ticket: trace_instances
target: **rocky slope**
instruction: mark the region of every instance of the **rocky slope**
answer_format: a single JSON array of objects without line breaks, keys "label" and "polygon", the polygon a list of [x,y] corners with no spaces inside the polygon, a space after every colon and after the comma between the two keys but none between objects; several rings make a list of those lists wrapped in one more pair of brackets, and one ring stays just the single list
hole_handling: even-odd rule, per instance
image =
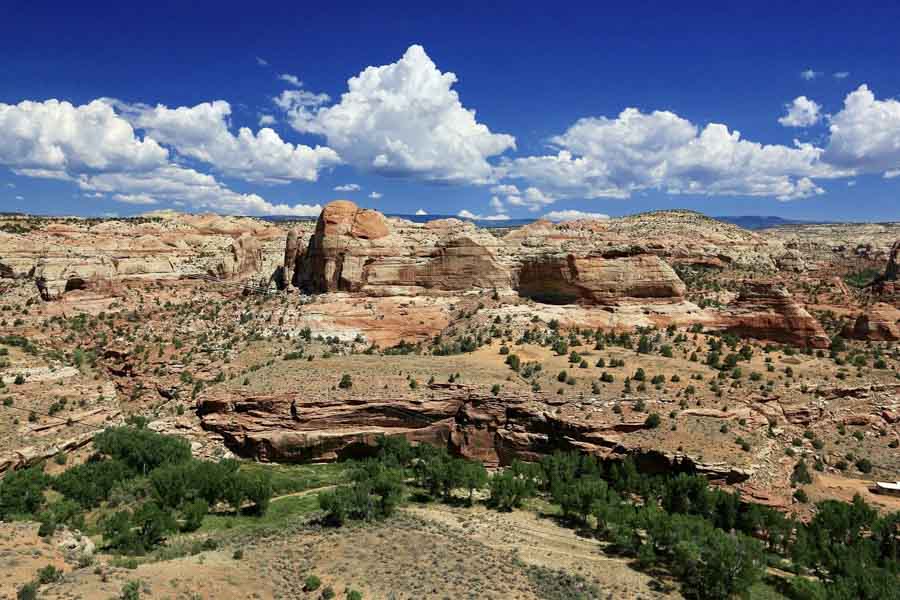
[{"label": "rocky slope", "polygon": [[54,220],[41,227],[20,233],[0,232],[0,278],[29,278],[34,280],[45,300],[57,299],[69,291],[91,288],[113,288],[123,282],[149,282],[178,279],[185,276],[204,275],[225,279],[256,277],[266,279],[280,264],[285,241],[281,229],[253,219],[199,215],[159,214],[139,219],[93,221],[77,219]]}]

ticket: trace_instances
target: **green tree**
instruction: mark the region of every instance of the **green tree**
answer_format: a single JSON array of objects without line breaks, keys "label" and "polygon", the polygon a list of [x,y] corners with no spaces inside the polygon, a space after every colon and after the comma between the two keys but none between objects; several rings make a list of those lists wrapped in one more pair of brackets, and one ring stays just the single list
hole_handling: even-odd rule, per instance
[{"label": "green tree", "polygon": [[42,464],[31,468],[17,470],[7,474],[0,482],[0,519],[6,519],[13,515],[30,515],[36,513],[45,504],[44,492],[50,481],[49,477],[44,473]]}]

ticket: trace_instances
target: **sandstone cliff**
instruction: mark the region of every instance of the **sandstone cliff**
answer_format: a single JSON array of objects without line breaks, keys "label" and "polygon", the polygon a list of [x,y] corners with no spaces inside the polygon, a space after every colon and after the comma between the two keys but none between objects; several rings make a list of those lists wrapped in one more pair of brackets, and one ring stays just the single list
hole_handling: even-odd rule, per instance
[{"label": "sandstone cliff", "polygon": [[460,292],[476,289],[516,290],[525,296],[565,303],[613,304],[625,298],[681,299],[685,287],[672,268],[656,255],[638,248],[602,253],[597,252],[594,235],[585,229],[573,238],[555,226],[541,222],[500,238],[469,223],[453,219],[438,220],[423,224],[386,218],[376,211],[360,209],[350,201],[337,201],[325,206],[306,250],[302,250],[292,243],[286,249],[283,267],[288,280],[309,291],[317,293],[339,291],[362,292],[371,295],[413,295],[424,292]]},{"label": "sandstone cliff", "polygon": [[669,263],[768,272],[786,255],[783,245],[770,245],[757,234],[686,211],[635,216],[622,219],[555,224],[541,220],[498,236],[457,219],[436,220],[423,224],[385,217],[377,211],[361,209],[350,201],[336,201],[325,207],[305,248],[297,235],[289,238],[284,250],[283,280],[312,293],[348,292],[369,297],[453,296],[480,290],[491,290],[548,305],[580,305],[587,313],[571,310],[561,321],[572,325],[632,331],[635,326],[701,326],[802,346],[827,347],[830,341],[819,323],[776,280],[763,283],[750,282],[736,300],[720,309],[702,309],[686,299],[687,287]]},{"label": "sandstone cliff", "polygon": [[280,263],[284,245],[284,235],[280,229],[257,220],[245,218],[165,213],[147,218],[96,221],[79,219],[51,220],[44,226],[22,233],[0,233],[0,278],[32,278],[46,301],[56,299],[70,291],[95,287],[113,287],[121,282],[172,280],[190,275],[207,274],[227,279],[258,277],[265,281]]}]

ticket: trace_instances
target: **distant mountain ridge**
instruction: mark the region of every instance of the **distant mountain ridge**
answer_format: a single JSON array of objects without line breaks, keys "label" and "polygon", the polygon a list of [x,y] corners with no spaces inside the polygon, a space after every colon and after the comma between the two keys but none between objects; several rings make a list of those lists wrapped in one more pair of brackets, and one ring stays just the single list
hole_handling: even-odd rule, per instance
[{"label": "distant mountain ridge", "polygon": [[826,223],[829,221],[820,221],[802,220],[786,219],[778,216],[746,215],[740,216],[719,216],[711,217],[717,220],[729,223],[750,230],[755,230],[788,225],[805,225]]},{"label": "distant mountain ridge", "polygon": [[[825,223],[828,221],[793,220],[776,216],[756,215],[742,215],[740,216],[711,216],[710,218],[735,225],[750,230],[755,230],[788,225],[818,224]],[[515,219],[511,218],[504,220],[462,219],[468,220],[483,228],[500,228],[524,226],[539,219],[536,218],[523,218]],[[438,219],[461,218],[453,215],[435,215],[396,214],[388,213],[384,216],[395,218],[399,218],[419,223],[424,223]],[[316,220],[316,217],[266,216],[260,218],[271,221],[300,220]]]},{"label": "distant mountain ridge", "polygon": [[[781,226],[833,223],[834,221],[788,219],[770,215],[740,215],[736,216],[710,216],[710,218],[750,230],[757,230]],[[453,215],[430,214],[426,215],[387,213],[386,217],[399,218],[418,223],[425,223],[433,220],[454,218],[470,221],[482,228],[500,228],[519,227],[535,222],[539,218],[513,218],[502,220],[466,219]],[[318,216],[301,217],[276,215],[254,217],[266,221],[272,222],[295,221],[316,221]],[[42,217],[45,215],[35,215],[19,212],[0,212],[0,218],[17,218]],[[126,219],[132,217],[108,217],[112,219]],[[50,218],[74,218],[58,216],[46,216]],[[152,216],[152,212],[147,214],[134,216]],[[90,217],[73,217],[77,218],[92,218]]]}]

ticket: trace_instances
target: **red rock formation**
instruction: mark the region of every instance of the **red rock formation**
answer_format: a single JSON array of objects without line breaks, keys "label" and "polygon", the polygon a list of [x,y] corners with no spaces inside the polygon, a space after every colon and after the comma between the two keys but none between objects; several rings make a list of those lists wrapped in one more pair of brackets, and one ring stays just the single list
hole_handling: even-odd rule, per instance
[{"label": "red rock formation", "polygon": [[262,267],[263,257],[261,245],[255,237],[248,233],[244,233],[232,242],[228,249],[228,252],[223,259],[216,267],[214,274],[221,278],[240,278],[259,273]]},{"label": "red rock formation", "polygon": [[281,284],[281,288],[286,288],[293,283],[297,255],[300,250],[300,235],[296,229],[292,229],[288,234],[286,241],[285,250],[281,275],[282,279]]},{"label": "red rock formation", "polygon": [[0,233],[0,277],[33,279],[44,300],[55,300],[74,290],[103,288],[162,281],[176,281],[185,276],[212,274],[221,277],[258,277],[268,279],[276,264],[268,265],[270,250],[277,250],[279,256],[285,246],[280,228],[253,219],[210,215],[184,215],[164,213],[145,220],[110,220],[97,223],[74,221],[48,221],[46,225],[20,234]]},{"label": "red rock formation", "polygon": [[872,289],[876,298],[884,302],[889,302],[900,308],[900,271],[900,241],[896,241],[892,246],[884,273],[881,277],[872,284]]},{"label": "red rock formation", "polygon": [[[322,211],[316,229],[302,258],[294,260],[292,280],[301,287],[316,293],[339,291],[364,292],[372,295],[415,294],[428,289],[443,291],[463,291],[475,288],[509,287],[509,272],[498,263],[493,249],[499,244],[491,234],[479,231],[473,225],[454,220],[435,221],[425,225],[400,222],[408,230],[400,230],[377,211],[361,209],[348,200],[329,203]],[[287,250],[284,268],[287,273],[292,267]]]},{"label": "red rock formation", "polygon": [[772,340],[794,345],[817,348],[829,348],[830,340],[821,324],[804,308],[794,300],[788,291],[780,283],[769,281],[748,281],[734,303],[725,307],[717,316],[719,328],[743,336]]},{"label": "red rock formation", "polygon": [[749,472],[726,465],[705,465],[681,455],[671,455],[625,444],[620,434],[647,428],[643,420],[623,423],[589,422],[565,416],[554,408],[562,403],[557,398],[535,395],[497,396],[456,384],[434,384],[428,398],[351,398],[341,397],[325,400],[310,400],[300,395],[212,397],[199,399],[198,410],[203,428],[218,433],[233,452],[264,461],[294,462],[329,461],[372,453],[375,442],[382,435],[401,435],[413,442],[424,442],[447,447],[455,454],[480,461],[489,466],[508,464],[515,458],[535,460],[556,450],[581,450],[604,458],[631,455],[652,469],[688,468],[731,483],[748,479]]},{"label": "red rock formation", "polygon": [[385,219],[379,212],[360,209],[348,201],[337,201],[325,206],[302,260],[291,260],[291,248],[286,249],[284,271],[296,270],[292,280],[314,292],[349,291],[372,295],[415,294],[427,291],[467,291],[474,288],[517,289],[525,296],[609,305],[623,298],[649,298],[682,299],[685,287],[672,269],[659,257],[636,250],[622,250],[607,254],[594,253],[589,239],[578,245],[578,253],[563,251],[554,226],[541,227],[539,223],[530,226],[527,236],[496,237],[467,223],[453,219],[433,221],[424,225]]},{"label": "red rock formation", "polygon": [[893,245],[891,249],[888,261],[883,278],[886,281],[897,281],[900,274],[900,241],[896,241]]},{"label": "red rock formation", "polygon": [[875,341],[895,341],[900,340],[900,310],[888,303],[877,303],[867,308],[864,313],[859,315],[852,327],[846,326],[841,334],[848,338]]},{"label": "red rock formation", "polygon": [[624,298],[655,298],[678,299],[685,294],[685,286],[671,267],[655,255],[644,255],[609,258],[598,256],[577,257],[571,254],[566,256],[548,256],[524,263],[518,274],[518,291],[522,295],[545,301],[553,297],[564,302],[584,301],[590,304],[611,305]]}]

